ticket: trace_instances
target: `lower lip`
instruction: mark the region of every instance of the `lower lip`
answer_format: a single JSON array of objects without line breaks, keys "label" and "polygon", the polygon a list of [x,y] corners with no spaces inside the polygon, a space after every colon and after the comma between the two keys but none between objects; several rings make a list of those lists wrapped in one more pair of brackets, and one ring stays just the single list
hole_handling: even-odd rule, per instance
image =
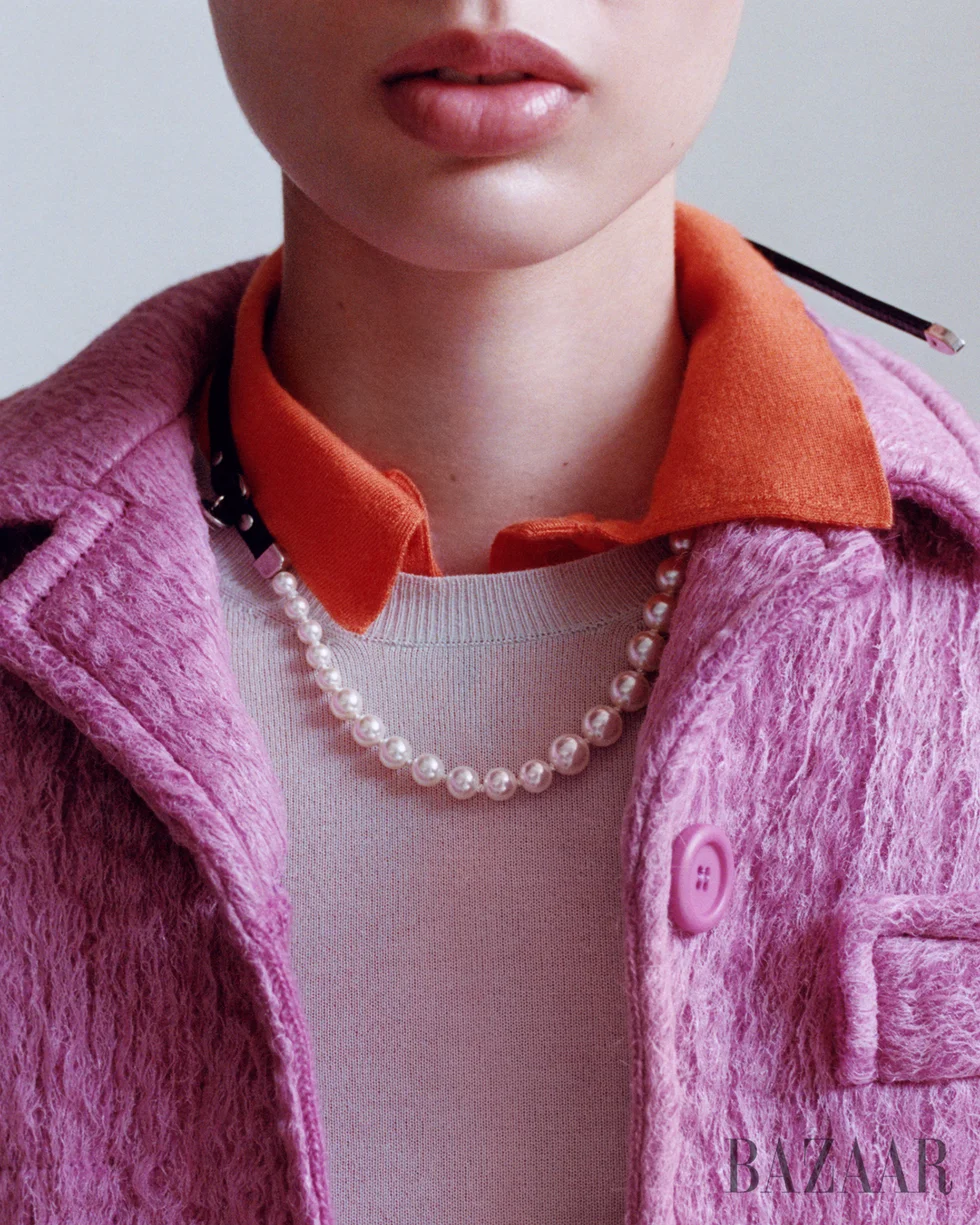
[{"label": "lower lip", "polygon": [[382,87],[387,115],[407,134],[438,150],[466,156],[490,156],[519,152],[552,136],[567,122],[582,91],[571,89],[560,83],[533,78],[502,84],[470,84],[449,82],[429,76],[408,77]]}]

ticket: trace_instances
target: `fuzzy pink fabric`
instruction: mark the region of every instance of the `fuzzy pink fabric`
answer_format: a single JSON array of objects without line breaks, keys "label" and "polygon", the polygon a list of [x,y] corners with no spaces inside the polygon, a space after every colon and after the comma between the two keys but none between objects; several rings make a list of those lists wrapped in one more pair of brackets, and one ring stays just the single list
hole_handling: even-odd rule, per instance
[{"label": "fuzzy pink fabric", "polygon": [[[863,398],[895,501],[896,523],[888,532],[755,519],[700,528],[652,703],[642,718],[634,780],[622,818],[624,973],[631,1033],[631,1130],[626,1225],[702,1225],[706,1222],[965,1222],[980,1218],[980,964],[980,432],[961,407],[920,370],[858,333],[827,327],[814,315]],[[0,1223],[119,1225],[329,1225],[329,1179],[308,1038],[288,953],[289,902],[281,883],[286,826],[282,794],[232,673],[207,530],[196,496],[187,405],[206,374],[256,260],[249,260],[172,287],[141,304],[50,377],[0,403],[0,1141]],[[672,840],[691,821],[723,824],[735,848],[736,878],[731,910],[711,932],[683,936],[667,920]],[[730,1191],[731,1141],[756,1145],[757,1189]],[[835,1149],[813,1193],[805,1190],[806,1137],[833,1137]],[[844,1161],[857,1141],[870,1190]],[[940,1190],[939,1141],[949,1182]],[[918,1190],[920,1141],[927,1187]]]},{"label": "fuzzy pink fabric", "polygon": [[842,1084],[865,1084],[875,1081],[928,1081],[980,1076],[980,891],[853,897],[840,907],[834,923],[840,1001],[837,1076]]}]

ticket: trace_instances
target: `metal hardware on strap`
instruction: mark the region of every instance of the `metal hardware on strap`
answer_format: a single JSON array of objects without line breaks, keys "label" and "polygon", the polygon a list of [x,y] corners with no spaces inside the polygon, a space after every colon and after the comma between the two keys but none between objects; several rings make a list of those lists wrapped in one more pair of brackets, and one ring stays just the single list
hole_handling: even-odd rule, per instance
[{"label": "metal hardware on strap", "polygon": [[210,499],[201,498],[204,517],[214,526],[235,526],[252,553],[253,563],[264,577],[271,578],[286,562],[285,556],[277,545],[253,502],[241,468],[230,426],[229,383],[234,341],[232,335],[223,345],[216,366],[212,372],[208,398],[208,418],[209,446],[211,453],[210,478],[217,497]]}]

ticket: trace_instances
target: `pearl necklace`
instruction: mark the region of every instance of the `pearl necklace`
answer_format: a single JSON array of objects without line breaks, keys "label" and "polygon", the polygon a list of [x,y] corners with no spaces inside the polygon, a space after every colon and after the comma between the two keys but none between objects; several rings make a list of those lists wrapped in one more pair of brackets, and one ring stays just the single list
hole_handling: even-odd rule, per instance
[{"label": "pearl necklace", "polygon": [[538,795],[551,786],[555,774],[578,775],[588,766],[592,748],[607,748],[619,741],[624,729],[623,715],[644,709],[652,692],[649,675],[657,672],[693,543],[691,532],[672,532],[667,537],[671,554],[656,566],[653,592],[642,607],[642,627],[629,638],[625,651],[629,667],[617,673],[609,682],[607,702],[590,707],[582,718],[579,732],[563,732],[553,739],[544,758],[529,758],[517,771],[505,766],[492,767],[481,777],[469,764],[447,768],[442,758],[429,751],[417,753],[401,734],[390,733],[377,715],[367,710],[363,694],[343,681],[330,646],[323,640],[323,625],[309,616],[310,602],[299,592],[298,576],[285,567],[287,559],[273,539],[255,507],[241,471],[230,430],[227,383],[232,349],[226,347],[212,377],[209,399],[209,434],[212,448],[211,478],[217,497],[201,500],[206,519],[213,527],[235,526],[251,551],[255,567],[269,582],[296,634],[307,663],[332,715],[347,725],[355,742],[366,750],[376,752],[381,765],[393,771],[407,767],[415,783],[427,788],[443,783],[451,796],[462,801],[481,793],[494,800],[508,800],[520,789]]},{"label": "pearl necklace", "polygon": [[652,689],[647,673],[656,673],[666,639],[666,631],[685,572],[691,544],[690,536],[675,532],[668,537],[672,553],[656,567],[654,583],[656,589],[642,607],[645,627],[631,637],[625,650],[630,667],[617,673],[608,684],[608,704],[594,705],[583,714],[580,732],[563,732],[551,742],[545,759],[530,758],[517,771],[505,766],[492,767],[481,779],[475,768],[463,764],[448,770],[440,756],[426,750],[417,754],[401,734],[390,734],[378,716],[365,710],[363,694],[344,683],[330,648],[322,639],[322,624],[309,617],[310,602],[298,592],[297,576],[282,566],[271,577],[271,588],[281,600],[286,617],[293,623],[307,662],[333,716],[349,725],[354,742],[366,749],[376,749],[382,765],[395,771],[407,766],[414,781],[425,788],[444,782],[449,794],[462,801],[482,792],[494,800],[510,799],[520,788],[537,795],[550,787],[555,774],[576,775],[589,764],[591,748],[606,748],[617,742],[624,731],[623,714],[634,713],[646,706]]}]

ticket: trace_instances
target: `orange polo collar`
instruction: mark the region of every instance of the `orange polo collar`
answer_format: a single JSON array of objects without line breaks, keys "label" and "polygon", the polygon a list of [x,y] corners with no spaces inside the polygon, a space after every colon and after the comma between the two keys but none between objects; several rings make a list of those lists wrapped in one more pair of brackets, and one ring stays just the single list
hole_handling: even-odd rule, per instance
[{"label": "orange polo collar", "polygon": [[[739,518],[774,517],[844,526],[889,527],[893,524],[892,498],[860,397],[819,328],[806,316],[803,301],[734,226],[695,206],[675,202],[675,260],[679,317],[689,344],[688,360],[666,452],[654,477],[649,510],[641,520],[598,519],[589,511],[502,526],[492,543],[488,569],[493,572],[552,564],[697,526]],[[362,633],[383,610],[399,570],[438,577],[424,499],[408,475],[398,469],[378,470],[283,389],[273,375],[263,348],[266,325],[281,283],[282,245],[261,261],[248,283],[237,312],[229,393],[231,428],[254,503],[292,565],[336,622]],[[206,409],[209,377],[194,408],[197,442],[209,457]]]}]

